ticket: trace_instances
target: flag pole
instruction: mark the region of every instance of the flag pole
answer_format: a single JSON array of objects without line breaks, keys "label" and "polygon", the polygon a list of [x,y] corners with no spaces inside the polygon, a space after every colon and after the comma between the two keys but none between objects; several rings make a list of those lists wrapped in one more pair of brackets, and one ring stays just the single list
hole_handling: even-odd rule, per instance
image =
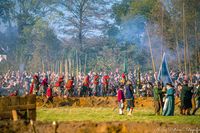
[{"label": "flag pole", "polygon": [[152,51],[152,46],[150,37],[148,27],[145,29],[147,29],[146,32],[147,30],[148,42],[149,40],[150,51],[152,63],[152,67],[154,74],[156,71],[155,64]]}]

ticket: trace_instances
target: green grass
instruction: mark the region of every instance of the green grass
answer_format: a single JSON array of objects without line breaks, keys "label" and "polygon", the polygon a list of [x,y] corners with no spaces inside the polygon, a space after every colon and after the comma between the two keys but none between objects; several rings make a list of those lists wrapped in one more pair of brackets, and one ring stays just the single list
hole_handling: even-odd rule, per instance
[{"label": "green grass", "polygon": [[138,108],[134,109],[132,116],[127,116],[125,112],[125,115],[118,115],[118,110],[117,108],[114,112],[111,108],[103,108],[79,107],[63,107],[61,108],[43,108],[37,109],[37,120],[42,121],[88,121],[101,122],[120,121],[124,121],[143,122],[164,122],[168,123],[187,124],[200,124],[200,116],[199,111],[196,116],[182,116],[178,114],[178,110],[175,111],[175,116],[155,116],[153,112],[153,109],[143,108]]}]

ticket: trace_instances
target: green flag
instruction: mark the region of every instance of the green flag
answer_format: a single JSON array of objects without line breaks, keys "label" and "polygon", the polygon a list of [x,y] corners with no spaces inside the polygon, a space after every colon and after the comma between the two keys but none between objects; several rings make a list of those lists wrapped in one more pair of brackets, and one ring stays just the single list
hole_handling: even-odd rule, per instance
[{"label": "green flag", "polygon": [[125,55],[124,58],[124,68],[123,72],[127,74],[128,73],[128,69],[127,66],[128,68],[127,63],[127,59]]}]

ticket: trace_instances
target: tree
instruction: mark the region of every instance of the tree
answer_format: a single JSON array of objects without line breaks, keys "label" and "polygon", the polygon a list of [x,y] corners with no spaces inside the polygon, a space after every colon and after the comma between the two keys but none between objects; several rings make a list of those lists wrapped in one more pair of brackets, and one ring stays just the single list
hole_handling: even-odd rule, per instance
[{"label": "tree", "polygon": [[10,28],[11,24],[12,15],[13,11],[14,3],[12,0],[0,0],[0,21],[1,19],[0,23],[1,25],[1,21],[4,23],[8,23]]},{"label": "tree", "polygon": [[[122,2],[114,6],[114,15],[116,19],[118,26],[132,19],[133,19],[139,15],[145,17],[146,23],[150,26],[149,31],[152,39],[152,49],[154,56],[157,60],[161,60],[159,53],[163,53],[162,51],[166,52],[170,58],[169,64],[175,69],[184,70],[181,68],[185,68],[186,74],[189,70],[190,72],[198,67],[197,63],[199,59],[198,53],[199,49],[198,44],[199,23],[198,23],[200,11],[199,9],[200,5],[200,1],[196,0],[189,1],[185,0],[176,1],[168,0],[148,0],[134,1],[122,0]],[[178,66],[174,66],[175,62],[177,62]],[[184,13],[183,11],[184,8]]]},{"label": "tree", "polygon": [[69,37],[69,36],[75,40],[78,40],[74,43],[76,44],[78,43],[81,48],[83,48],[85,43],[86,43],[86,38],[90,38],[94,36],[99,36],[101,35],[105,25],[107,25],[110,21],[105,19],[109,17],[109,15],[108,11],[112,8],[110,7],[106,7],[106,5],[111,1],[109,0],[61,0],[61,2],[58,2],[58,5],[62,4],[62,10],[59,12],[62,12],[63,16],[59,22],[58,22],[61,28],[63,23],[63,28],[60,30]]}]

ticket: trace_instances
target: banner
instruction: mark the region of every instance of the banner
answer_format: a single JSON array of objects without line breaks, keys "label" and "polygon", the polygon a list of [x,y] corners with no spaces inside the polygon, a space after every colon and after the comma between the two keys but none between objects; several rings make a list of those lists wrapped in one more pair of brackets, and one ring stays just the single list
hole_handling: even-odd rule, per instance
[{"label": "banner", "polygon": [[165,85],[168,83],[174,84],[173,83],[173,82],[170,76],[169,69],[168,71],[168,66],[165,54],[164,52],[163,56],[162,61],[158,75],[158,80],[163,82],[164,86]]}]

